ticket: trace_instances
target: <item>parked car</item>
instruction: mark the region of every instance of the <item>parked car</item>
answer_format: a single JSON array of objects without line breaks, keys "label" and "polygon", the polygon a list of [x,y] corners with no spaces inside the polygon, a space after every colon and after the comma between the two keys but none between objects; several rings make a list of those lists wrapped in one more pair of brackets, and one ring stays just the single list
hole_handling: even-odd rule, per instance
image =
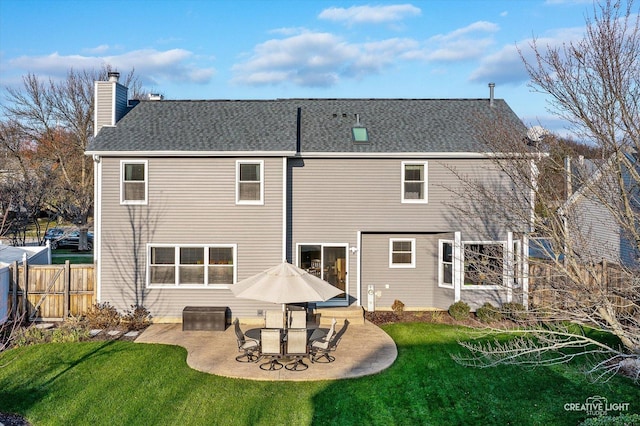
[{"label": "parked car", "polygon": [[[79,244],[80,231],[76,230],[65,234],[61,237],[55,240],[51,241],[50,245],[52,249],[65,248],[78,248]],[[93,247],[93,235],[90,231],[87,234],[87,240],[88,248],[90,251]]]},{"label": "parked car", "polygon": [[45,232],[45,236],[44,237],[45,241],[51,241],[56,240],[60,238],[64,235],[65,231],[63,228],[50,228]]}]

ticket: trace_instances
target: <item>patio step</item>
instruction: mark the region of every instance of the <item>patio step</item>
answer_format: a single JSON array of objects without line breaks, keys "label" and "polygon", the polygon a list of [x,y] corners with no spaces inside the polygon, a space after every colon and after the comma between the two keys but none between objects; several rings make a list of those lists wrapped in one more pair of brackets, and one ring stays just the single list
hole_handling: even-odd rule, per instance
[{"label": "patio step", "polygon": [[351,306],[347,307],[331,307],[315,308],[315,314],[320,317],[320,326],[329,326],[333,318],[336,318],[338,324],[342,324],[346,318],[352,325],[362,325],[365,323],[364,310],[362,306]]}]

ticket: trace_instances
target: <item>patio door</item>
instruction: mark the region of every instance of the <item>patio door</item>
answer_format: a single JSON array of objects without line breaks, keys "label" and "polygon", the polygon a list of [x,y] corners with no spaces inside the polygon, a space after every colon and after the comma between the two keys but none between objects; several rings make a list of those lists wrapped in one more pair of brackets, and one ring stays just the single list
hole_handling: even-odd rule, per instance
[{"label": "patio door", "polygon": [[347,244],[342,245],[328,244],[298,244],[298,266],[312,274],[328,282],[344,292],[330,300],[330,302],[346,302],[348,289],[347,272]]}]

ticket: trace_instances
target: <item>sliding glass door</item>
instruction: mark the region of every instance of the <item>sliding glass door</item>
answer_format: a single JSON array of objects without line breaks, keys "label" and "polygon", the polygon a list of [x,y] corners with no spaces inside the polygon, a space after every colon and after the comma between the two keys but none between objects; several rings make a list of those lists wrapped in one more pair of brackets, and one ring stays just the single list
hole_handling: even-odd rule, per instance
[{"label": "sliding glass door", "polygon": [[298,266],[312,274],[328,282],[344,292],[330,301],[347,301],[347,249],[348,245],[324,244],[298,244]]}]

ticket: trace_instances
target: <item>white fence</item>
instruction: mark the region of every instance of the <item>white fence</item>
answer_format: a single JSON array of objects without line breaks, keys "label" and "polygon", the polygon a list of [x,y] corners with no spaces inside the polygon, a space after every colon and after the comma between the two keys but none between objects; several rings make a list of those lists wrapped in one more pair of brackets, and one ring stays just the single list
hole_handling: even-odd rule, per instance
[{"label": "white fence", "polygon": [[11,271],[9,265],[5,266],[0,266],[0,324],[2,324],[7,320],[8,314],[8,305],[9,287]]}]

